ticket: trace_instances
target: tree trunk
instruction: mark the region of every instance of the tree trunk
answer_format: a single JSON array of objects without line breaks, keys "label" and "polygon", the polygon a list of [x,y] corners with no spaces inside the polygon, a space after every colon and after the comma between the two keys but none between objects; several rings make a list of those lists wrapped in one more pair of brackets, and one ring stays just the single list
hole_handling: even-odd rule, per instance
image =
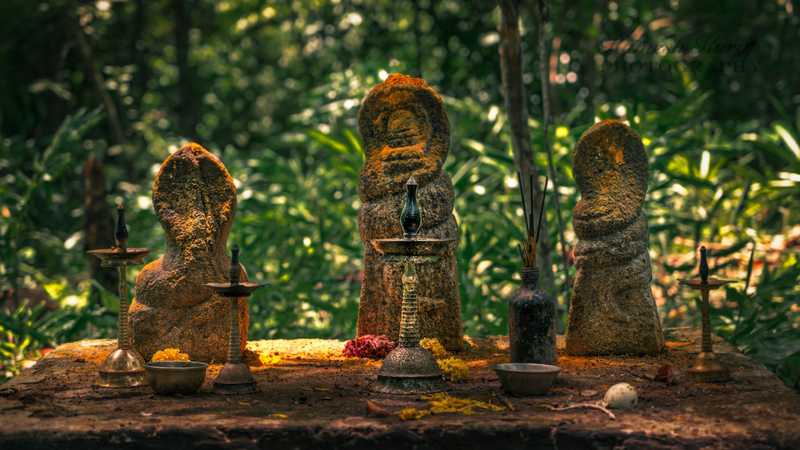
[{"label": "tree trunk", "polygon": [[550,77],[548,60],[546,28],[548,23],[548,12],[545,0],[537,0],[537,9],[536,14],[538,25],[539,34],[538,44],[539,62],[542,96],[543,117],[542,115],[543,146],[547,156],[549,176],[553,184],[553,192],[552,197],[558,229],[558,234],[561,247],[563,261],[565,297],[565,304],[568,308],[570,282],[568,250],[564,235],[564,225],[562,221],[560,204],[558,175],[555,169],[552,148],[550,144],[549,129],[551,118]]},{"label": "tree trunk", "polygon": [[147,61],[147,53],[143,37],[144,37],[147,24],[146,4],[145,0],[136,0],[135,5],[134,27],[130,44],[130,53],[133,59],[135,70],[133,77],[134,102],[137,114],[140,118],[142,114],[141,107],[143,97],[147,90],[147,85],[149,81],[150,75],[149,67]]},{"label": "tree trunk", "polygon": [[[84,236],[85,250],[111,247],[113,243],[114,220],[106,202],[106,184],[103,163],[92,154],[86,161],[83,168],[84,186]],[[104,288],[114,293],[117,285],[117,276],[116,271],[101,268],[99,259],[89,256],[90,277],[98,282]],[[98,290],[93,286],[90,291],[90,303],[96,305],[100,304]]]},{"label": "tree trunk", "polygon": [[172,0],[175,21],[174,24],[174,32],[178,73],[178,94],[179,104],[177,109],[179,130],[185,137],[193,139],[196,131],[197,115],[196,100],[194,94],[194,73],[189,61],[190,47],[189,34],[192,26],[190,9],[186,0]]},{"label": "tree trunk", "polygon": [[422,38],[420,28],[420,23],[421,9],[419,4],[419,0],[412,0],[413,8],[413,28],[415,48],[415,62],[416,76],[422,78],[423,78],[422,65],[422,55],[421,42]]},{"label": "tree trunk", "polygon": [[125,135],[121,123],[116,105],[105,87],[105,81],[97,65],[92,49],[87,40],[80,22],[80,18],[76,18],[75,25],[75,34],[79,49],[99,96],[103,103],[106,112],[109,125],[116,144],[121,145],[125,143]]},{"label": "tree trunk", "polygon": [[[511,130],[512,146],[515,164],[520,172],[523,191],[529,193],[528,181],[530,175],[537,181],[537,170],[534,164],[528,121],[527,99],[522,77],[522,63],[521,42],[519,30],[519,0],[500,0],[501,17],[500,28],[500,43],[499,47],[504,98]],[[539,242],[537,257],[542,277],[542,287],[555,297],[554,279],[551,267],[551,247],[548,233],[544,233]],[[542,194],[538,182],[534,182],[534,206],[540,203]],[[542,220],[542,229],[547,230],[546,220]]]},{"label": "tree trunk", "polygon": [[[106,184],[103,165],[103,155],[98,158],[94,155],[90,155],[85,162],[83,170],[84,182],[84,209],[85,213],[84,232],[85,250],[111,247],[114,226],[112,214],[106,202]],[[104,107],[115,144],[120,145],[126,145],[126,140],[117,107],[111,96],[105,88],[105,81],[96,61],[92,48],[87,40],[79,18],[75,21],[75,34],[79,49]],[[96,281],[107,290],[115,291],[117,282],[117,275],[112,271],[100,268],[100,261],[95,257],[86,255],[89,265],[90,277]],[[90,290],[89,304],[99,304],[99,291],[93,286]]]}]

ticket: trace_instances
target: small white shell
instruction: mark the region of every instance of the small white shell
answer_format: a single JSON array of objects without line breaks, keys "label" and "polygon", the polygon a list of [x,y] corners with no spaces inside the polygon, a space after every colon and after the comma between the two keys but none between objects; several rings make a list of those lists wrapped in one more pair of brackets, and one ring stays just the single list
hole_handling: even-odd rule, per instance
[{"label": "small white shell", "polygon": [[604,397],[603,402],[607,408],[614,409],[626,409],[634,407],[638,401],[638,397],[636,389],[628,383],[619,383],[610,387],[607,391]]}]

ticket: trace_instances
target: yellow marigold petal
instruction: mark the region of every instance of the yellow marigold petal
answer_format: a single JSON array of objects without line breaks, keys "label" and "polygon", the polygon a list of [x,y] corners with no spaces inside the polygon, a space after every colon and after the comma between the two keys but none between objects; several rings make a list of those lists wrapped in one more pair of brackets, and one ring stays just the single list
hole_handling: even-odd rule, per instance
[{"label": "yellow marigold petal", "polygon": [[401,420],[418,420],[427,416],[432,412],[428,410],[422,410],[412,407],[408,407],[403,409],[397,414]]},{"label": "yellow marigold petal", "polygon": [[167,348],[158,351],[152,356],[151,361],[189,361],[190,359],[188,354],[182,352],[177,348]]},{"label": "yellow marigold petal", "polygon": [[447,379],[454,382],[462,381],[468,378],[469,374],[469,368],[466,362],[460,359],[453,357],[443,359],[437,361],[440,368]]},{"label": "yellow marigold petal", "polygon": [[437,338],[424,338],[420,340],[419,345],[424,348],[428,350],[432,353],[435,358],[440,359],[449,356],[448,352]]},{"label": "yellow marigold petal", "polygon": [[466,415],[471,415],[476,413],[475,409],[481,409],[498,412],[506,409],[500,406],[485,402],[469,399],[453,397],[445,393],[434,394],[421,397],[428,401],[431,407],[430,411],[435,414],[448,413],[456,413]]}]

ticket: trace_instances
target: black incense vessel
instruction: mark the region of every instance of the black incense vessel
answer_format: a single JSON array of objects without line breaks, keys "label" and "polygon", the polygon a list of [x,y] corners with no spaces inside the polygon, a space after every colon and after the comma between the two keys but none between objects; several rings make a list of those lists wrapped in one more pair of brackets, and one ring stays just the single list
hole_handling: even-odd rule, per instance
[{"label": "black incense vessel", "polygon": [[512,363],[525,363],[554,364],[557,358],[555,349],[556,331],[555,323],[556,313],[556,304],[543,290],[537,288],[539,269],[526,267],[521,270],[522,284],[508,302],[509,312],[508,320],[509,326],[509,334],[510,356]]},{"label": "black incense vessel", "polygon": [[553,365],[556,361],[556,302],[543,291],[537,288],[539,273],[536,263],[536,249],[541,231],[548,180],[546,178],[539,209],[538,226],[534,224],[533,206],[534,202],[533,187],[534,177],[528,177],[528,190],[527,202],[521,176],[518,177],[524,209],[527,235],[524,245],[520,247],[520,255],[524,266],[520,269],[522,284],[508,302],[508,313],[510,356],[512,363],[532,363]]}]

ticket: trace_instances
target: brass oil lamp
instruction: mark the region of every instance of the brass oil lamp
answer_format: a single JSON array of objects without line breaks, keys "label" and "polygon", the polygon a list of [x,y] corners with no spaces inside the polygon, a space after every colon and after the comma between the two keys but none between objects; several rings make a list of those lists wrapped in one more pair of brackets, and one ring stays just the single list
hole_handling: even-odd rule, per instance
[{"label": "brass oil lamp", "polygon": [[217,294],[230,300],[230,327],[227,358],[226,363],[213,383],[214,392],[225,395],[254,393],[258,391],[257,386],[248,366],[243,361],[240,343],[238,300],[249,296],[257,289],[265,285],[246,281],[240,281],[239,247],[235,244],[232,249],[231,264],[228,283],[208,283],[204,285],[214,290]]},{"label": "brass oil lamp", "polygon": [[372,245],[383,257],[384,261],[390,264],[402,264],[404,269],[402,276],[402,299],[398,346],[385,357],[376,381],[371,387],[372,391],[390,394],[416,394],[443,391],[446,387],[441,372],[431,352],[419,346],[420,336],[418,320],[417,281],[416,264],[434,262],[447,251],[454,239],[435,239],[418,237],[417,235],[422,224],[422,215],[416,199],[417,183],[413,177],[407,181],[405,202],[400,219],[403,232],[403,238],[376,239],[371,241]]},{"label": "brass oil lamp", "polygon": [[699,278],[687,280],[680,280],[681,284],[700,291],[701,295],[700,303],[702,322],[702,333],[701,350],[688,370],[689,376],[697,381],[706,382],[724,382],[731,379],[730,370],[720,362],[713,350],[709,312],[709,291],[723,286],[733,281],[709,277],[709,270],[706,246],[700,246],[700,253]]},{"label": "brass oil lamp", "polygon": [[115,245],[110,248],[91,250],[87,252],[101,260],[101,268],[117,268],[119,281],[118,290],[119,297],[118,330],[118,348],[109,355],[100,366],[97,386],[111,388],[125,388],[141,386],[145,384],[145,376],[144,359],[132,346],[130,331],[129,316],[130,299],[128,294],[127,267],[134,264],[140,264],[149,252],[148,248],[132,248],[127,245],[129,236],[125,218],[123,206],[119,205],[117,209],[117,218],[115,234]]}]

